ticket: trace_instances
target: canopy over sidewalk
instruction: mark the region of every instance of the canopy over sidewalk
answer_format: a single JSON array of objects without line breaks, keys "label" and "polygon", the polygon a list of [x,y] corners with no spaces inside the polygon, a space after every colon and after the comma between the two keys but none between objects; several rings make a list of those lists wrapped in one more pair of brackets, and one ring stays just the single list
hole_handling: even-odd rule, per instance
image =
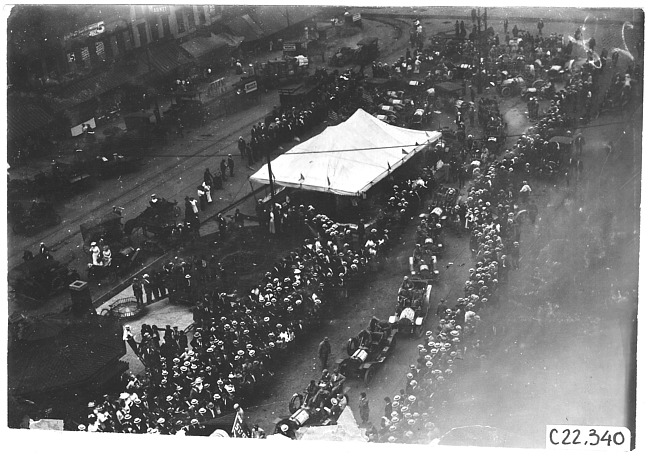
[{"label": "canopy over sidewalk", "polygon": [[[319,135],[301,143],[271,162],[274,184],[290,187],[329,193],[346,196],[359,196],[399,167],[430,143],[437,141],[441,136],[440,132],[412,130],[388,125],[359,108],[345,123],[329,127]],[[268,167],[263,167],[249,178],[255,182],[269,184]]]}]

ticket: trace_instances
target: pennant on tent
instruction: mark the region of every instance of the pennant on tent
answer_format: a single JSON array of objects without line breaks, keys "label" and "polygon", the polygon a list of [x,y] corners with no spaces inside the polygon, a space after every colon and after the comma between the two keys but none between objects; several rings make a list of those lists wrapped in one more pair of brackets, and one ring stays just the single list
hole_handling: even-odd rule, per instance
[{"label": "pennant on tent", "polygon": [[429,137],[428,133],[426,130],[424,131],[427,137]]},{"label": "pennant on tent", "polygon": [[329,176],[327,176],[328,187],[331,186],[331,182],[330,181]]},{"label": "pennant on tent", "polygon": [[389,162],[387,162],[388,170],[389,171],[391,171],[391,167]]},{"label": "pennant on tent", "polygon": [[300,179],[298,180],[303,181],[305,180],[305,179],[302,173],[300,173]]},{"label": "pennant on tent", "polygon": [[419,143],[417,142],[415,142],[415,146],[419,146]]},{"label": "pennant on tent", "polygon": [[408,152],[404,149],[402,149],[402,154],[407,155],[408,155]]}]

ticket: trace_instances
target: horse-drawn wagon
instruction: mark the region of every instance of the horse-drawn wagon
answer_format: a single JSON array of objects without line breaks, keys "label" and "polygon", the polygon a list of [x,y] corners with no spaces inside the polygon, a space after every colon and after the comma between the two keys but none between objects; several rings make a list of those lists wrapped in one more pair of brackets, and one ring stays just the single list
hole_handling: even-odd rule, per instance
[{"label": "horse-drawn wagon", "polygon": [[109,264],[99,264],[88,263],[88,276],[99,279],[111,273],[118,275],[124,272],[129,271],[139,258],[141,249],[133,246],[130,237],[125,234],[120,214],[114,213],[107,214],[107,215],[91,218],[80,225],[80,231],[82,235],[84,252],[90,254],[93,246],[108,245],[111,252],[111,259]]}]

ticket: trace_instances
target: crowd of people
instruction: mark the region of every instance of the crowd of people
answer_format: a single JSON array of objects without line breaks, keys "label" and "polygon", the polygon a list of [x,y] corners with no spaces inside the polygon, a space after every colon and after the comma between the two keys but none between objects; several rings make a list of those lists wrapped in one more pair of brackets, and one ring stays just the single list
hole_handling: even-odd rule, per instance
[{"label": "crowd of people", "polygon": [[[260,284],[244,296],[223,293],[206,293],[196,304],[194,314],[194,333],[189,337],[177,328],[142,325],[139,343],[129,327],[123,337],[147,367],[145,377],[140,379],[131,375],[126,378],[126,391],[116,398],[106,396],[101,411],[94,405],[86,423],[80,423],[84,430],[111,432],[147,432],[170,434],[199,432],[191,426],[203,426],[210,418],[234,412],[235,404],[247,404],[273,375],[273,363],[309,329],[318,323],[325,305],[331,305],[337,301],[331,298],[354,283],[358,283],[369,270],[378,248],[386,242],[387,234],[371,229],[369,234],[352,236],[350,228],[334,222],[311,207],[300,206],[295,209],[318,236],[305,239],[300,249],[291,253],[276,264]],[[199,258],[193,264],[184,262],[168,263],[152,282],[151,274],[136,281],[141,283],[148,302],[177,287],[191,286],[192,276],[206,280],[222,272],[214,258],[207,260]],[[141,413],[136,431],[132,421],[136,417],[131,411],[136,402]],[[142,299],[140,283],[133,286]]]},{"label": "crowd of people", "polygon": [[[532,131],[521,136],[514,150],[495,160],[471,183],[466,200],[462,203],[466,208],[465,226],[470,232],[470,249],[475,259],[475,265],[468,270],[469,276],[464,287],[464,295],[458,298],[455,305],[443,309],[436,331],[427,331],[424,344],[418,345],[418,357],[407,373],[405,387],[392,398],[385,397],[386,407],[378,430],[373,426],[367,431],[370,441],[397,443],[427,443],[441,436],[435,423],[444,418],[433,406],[433,397],[450,388],[455,365],[473,344],[472,336],[480,322],[480,313],[498,304],[500,286],[507,286],[509,271],[519,268],[521,225],[524,221],[518,217],[522,208],[527,212],[531,224],[535,224],[537,216],[536,208],[530,199],[532,191],[528,179],[532,178],[530,164],[556,158],[557,148],[547,142],[554,129],[569,127],[575,114],[575,103],[567,100],[566,91],[579,92],[583,83],[591,77],[588,70],[556,96],[549,110]],[[569,172],[575,162],[569,159],[562,161],[562,171]],[[575,147],[575,156],[580,153],[585,140]]]},{"label": "crowd of people", "polygon": [[[258,204],[259,223],[270,233],[292,233],[305,238],[300,247],[276,263],[259,284],[244,295],[229,294],[224,290],[209,290],[215,281],[227,282],[228,274],[215,258],[197,257],[187,262],[177,259],[133,282],[133,290],[138,302],[151,302],[177,290],[192,291],[194,306],[194,331],[189,335],[175,327],[142,326],[139,342],[128,327],[123,337],[147,367],[143,378],[125,375],[125,391],[115,398],[109,395],[88,404],[88,417],[79,424],[80,431],[202,435],[212,419],[241,411],[273,377],[274,366],[310,329],[319,325],[324,311],[361,284],[386,253],[391,238],[420,210],[422,203],[439,188],[434,176],[439,161],[454,163],[454,175],[463,187],[465,160],[480,158],[481,166],[475,166],[467,198],[460,202],[456,192],[450,192],[446,205],[436,201],[422,220],[416,250],[430,238],[437,245],[445,222],[437,208],[442,205],[445,215],[470,233],[469,242],[476,263],[469,269],[464,294],[453,307],[443,308],[437,329],[427,332],[424,343],[418,346],[418,358],[406,375],[406,386],[392,397],[385,397],[386,407],[378,430],[372,425],[367,433],[372,442],[427,442],[440,435],[435,423],[441,418],[433,407],[433,394],[451,386],[455,364],[469,345],[480,318],[479,313],[498,304],[499,288],[508,282],[509,270],[519,268],[521,220],[516,215],[525,207],[533,224],[537,213],[531,199],[534,170],[548,161],[559,161],[559,166],[569,170],[577,163],[558,159],[558,148],[547,139],[558,128],[570,128],[593,94],[593,67],[588,66],[553,98],[551,106],[534,129],[521,136],[516,147],[501,159],[476,147],[471,136],[440,142],[433,150],[435,166],[424,168],[419,177],[395,182],[372,226],[361,219],[357,224],[337,223],[310,206],[276,203],[269,209]],[[253,126],[249,141],[240,136],[238,146],[242,159],[252,165],[273,149],[306,133],[334,112],[341,116],[349,115],[365,101],[361,73],[343,72],[319,72],[318,100],[300,108],[277,108],[270,119]],[[210,203],[211,192],[233,173],[234,164],[230,155],[214,177],[207,168],[195,200],[186,199],[186,220]],[[531,41],[531,57],[543,57],[539,52],[556,38],[524,36],[518,43]],[[420,49],[393,66],[408,75],[415,71]],[[485,127],[501,115],[479,100],[480,124]],[[373,76],[383,77],[386,65],[373,65]],[[369,419],[364,405],[365,422]]]}]

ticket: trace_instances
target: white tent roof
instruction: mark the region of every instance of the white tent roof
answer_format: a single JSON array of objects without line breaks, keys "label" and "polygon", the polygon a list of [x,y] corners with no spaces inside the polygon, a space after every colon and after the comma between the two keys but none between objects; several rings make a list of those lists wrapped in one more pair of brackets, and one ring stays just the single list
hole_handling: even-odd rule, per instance
[{"label": "white tent roof", "polygon": [[[441,133],[432,131],[428,132],[390,126],[359,108],[346,122],[327,128],[320,134],[298,145],[272,161],[271,166],[275,184],[291,187],[356,197],[366,191],[404,163],[428,143],[433,142],[441,137]],[[268,167],[264,166],[249,179],[259,183],[269,184]]]}]

